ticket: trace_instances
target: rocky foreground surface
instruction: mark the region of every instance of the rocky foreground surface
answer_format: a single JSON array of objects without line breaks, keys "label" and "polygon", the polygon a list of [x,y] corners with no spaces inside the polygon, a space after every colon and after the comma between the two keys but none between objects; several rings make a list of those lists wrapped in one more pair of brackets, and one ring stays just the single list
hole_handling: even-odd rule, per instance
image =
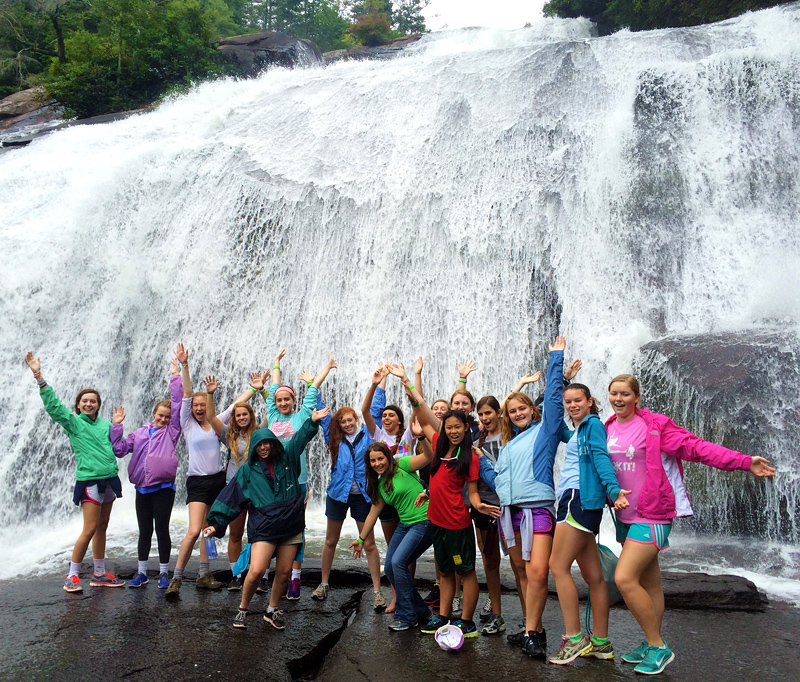
[{"label": "rocky foreground surface", "polygon": [[[316,603],[309,596],[319,579],[319,562],[310,560],[304,565],[304,587],[300,602],[284,602],[289,627],[281,633],[262,621],[267,596],[258,594],[252,603],[248,629],[241,631],[230,627],[238,601],[238,593],[197,591],[193,583],[196,562],[190,564],[178,604],[166,604],[154,581],[139,590],[90,588],[86,579],[84,593],[70,596],[61,589],[61,576],[0,582],[0,651],[3,663],[0,678],[19,680],[254,680],[289,681],[293,680],[360,681],[405,680],[467,680],[494,682],[505,680],[637,680],[630,665],[582,659],[566,669],[527,659],[502,636],[468,639],[459,653],[445,653],[419,632],[391,633],[386,626],[391,616],[372,611],[368,575],[362,563],[336,561],[330,598]],[[769,604],[747,580],[733,577],[664,573],[668,605],[663,634],[678,656],[661,679],[714,681],[787,680],[797,678],[797,653],[800,642],[800,610],[780,603]],[[619,653],[635,646],[642,636],[628,610],[619,606],[611,610],[611,636]],[[544,616],[552,654],[557,650],[562,623],[557,601],[551,596]],[[516,593],[504,592],[503,609],[511,632],[520,628],[521,612]],[[108,566],[123,578],[132,577],[134,560]],[[434,574],[430,563],[420,562],[419,573],[424,577]],[[510,575],[504,575],[504,587],[510,589]],[[219,571],[219,579],[227,579],[230,573]]]}]

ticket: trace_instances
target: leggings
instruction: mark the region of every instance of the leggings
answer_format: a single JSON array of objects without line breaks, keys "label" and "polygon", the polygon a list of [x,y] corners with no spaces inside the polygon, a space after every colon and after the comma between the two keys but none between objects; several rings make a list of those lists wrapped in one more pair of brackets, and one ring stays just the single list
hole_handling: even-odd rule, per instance
[{"label": "leggings", "polygon": [[171,541],[169,533],[169,524],[176,491],[167,487],[153,492],[144,494],[137,491],[135,505],[139,529],[138,552],[138,561],[147,561],[150,552],[154,526],[156,531],[159,559],[159,563],[168,563],[170,559],[171,547]]}]

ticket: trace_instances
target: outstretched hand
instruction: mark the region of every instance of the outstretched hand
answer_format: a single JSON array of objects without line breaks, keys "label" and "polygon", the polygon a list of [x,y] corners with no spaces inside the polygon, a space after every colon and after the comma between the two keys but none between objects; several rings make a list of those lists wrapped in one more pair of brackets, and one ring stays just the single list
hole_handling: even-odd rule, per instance
[{"label": "outstretched hand", "polygon": [[770,461],[760,456],[753,456],[751,463],[750,470],[755,476],[762,477],[771,477],[775,475],[776,469],[768,465]]},{"label": "outstretched hand", "polygon": [[550,352],[557,351],[561,351],[565,350],[566,346],[566,340],[564,336],[557,336],[553,344],[549,344],[548,348]]},{"label": "outstretched hand", "polygon": [[176,348],[175,355],[176,359],[183,365],[187,364],[189,355],[187,351],[182,343],[178,343]]},{"label": "outstretched hand", "polygon": [[525,375],[521,377],[519,383],[524,386],[529,384],[538,382],[541,376],[541,372],[539,371],[532,374],[530,372]]},{"label": "outstretched hand", "polygon": [[500,507],[481,502],[477,507],[476,510],[481,513],[485,515],[490,516],[495,519],[500,517],[501,513]]},{"label": "outstretched hand", "polygon": [[265,373],[253,372],[250,375],[250,385],[255,389],[260,392],[264,387],[264,383]]},{"label": "outstretched hand", "polygon": [[112,417],[112,424],[121,424],[124,420],[125,416],[124,406],[120,406],[114,410]]},{"label": "outstretched hand", "polygon": [[311,418],[313,422],[317,422],[326,417],[330,414],[330,408],[331,407],[327,406],[321,410],[313,409]]},{"label": "outstretched hand", "polygon": [[387,363],[386,367],[388,367],[389,373],[400,378],[401,380],[406,377],[406,374],[404,364],[400,363]]},{"label": "outstretched hand", "polygon": [[351,542],[348,548],[352,550],[352,556],[357,559],[361,557],[363,552],[363,545],[356,540]]},{"label": "outstretched hand", "polygon": [[174,376],[180,374],[180,370],[178,369],[178,365],[177,361],[174,357],[170,362],[170,374]]},{"label": "outstretched hand", "polygon": [[459,365],[457,363],[457,369],[459,373],[459,377],[462,379],[466,379],[468,375],[477,369],[476,364],[471,359],[466,359],[463,364]]},{"label": "outstretched hand", "polygon": [[205,377],[203,382],[206,386],[206,390],[209,394],[213,394],[217,389],[219,387],[219,383],[216,379],[214,375],[209,375]]},{"label": "outstretched hand", "polygon": [[563,374],[565,380],[571,381],[577,374],[580,370],[582,366],[582,362],[580,359],[576,359],[566,368],[564,369]]},{"label": "outstretched hand", "polygon": [[414,417],[411,423],[410,428],[412,434],[414,438],[420,438],[425,434],[420,424],[418,418]]},{"label": "outstretched hand", "polygon": [[336,369],[337,367],[337,363],[331,353],[329,353],[329,358],[327,363],[327,367],[330,369]]},{"label": "outstretched hand", "polygon": [[381,364],[375,371],[372,376],[371,381],[375,386],[379,385],[388,374],[389,370],[385,365]]},{"label": "outstretched hand", "polygon": [[273,365],[279,365],[281,361],[284,357],[286,354],[286,349],[282,349],[278,354],[275,359],[273,363]]},{"label": "outstretched hand", "polygon": [[625,496],[631,494],[632,490],[625,490],[621,489],[614,503],[614,509],[617,510],[624,509],[630,506],[630,504]]},{"label": "outstretched hand", "polygon": [[476,445],[473,445],[472,450],[474,455],[475,455],[479,458],[484,456],[484,453],[482,449]]},{"label": "outstretched hand", "polygon": [[422,356],[419,356],[416,361],[414,367],[415,374],[421,374],[424,366],[423,360]]},{"label": "outstretched hand", "polygon": [[33,353],[29,351],[25,357],[25,361],[34,374],[38,373],[41,369],[41,365],[39,356],[34,358]]},{"label": "outstretched hand", "polygon": [[302,370],[299,376],[299,380],[308,385],[314,382],[315,376],[306,370]]}]

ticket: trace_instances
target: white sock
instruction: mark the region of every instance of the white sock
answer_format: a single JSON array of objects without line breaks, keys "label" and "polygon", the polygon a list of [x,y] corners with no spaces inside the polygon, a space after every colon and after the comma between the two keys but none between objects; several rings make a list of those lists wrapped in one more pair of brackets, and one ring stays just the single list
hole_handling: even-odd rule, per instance
[{"label": "white sock", "polygon": [[79,576],[79,573],[81,565],[80,563],[72,562],[70,560],[70,565],[69,572],[67,577]]},{"label": "white sock", "polygon": [[200,567],[198,573],[198,577],[202,577],[208,573],[210,569],[210,562],[200,562]]},{"label": "white sock", "polygon": [[167,563],[159,563],[159,572],[160,574],[164,573],[168,573],[169,565],[168,561]]},{"label": "white sock", "polygon": [[99,576],[105,574],[106,570],[105,569],[105,562],[104,558],[102,559],[93,559],[94,569],[94,574]]},{"label": "white sock", "polygon": [[301,569],[292,569],[292,573],[291,578],[292,580],[301,578]]},{"label": "white sock", "polygon": [[264,581],[265,580],[268,580],[270,570],[268,566],[263,576]]},{"label": "white sock", "polygon": [[147,571],[147,560],[143,561],[138,561],[138,573],[146,575]]},{"label": "white sock", "polygon": [[183,578],[184,570],[183,568],[178,568],[176,567],[173,573],[173,577],[176,579],[181,579]]},{"label": "white sock", "polygon": [[275,611],[276,609],[276,607],[268,606],[266,610],[267,613],[271,613]]},{"label": "white sock", "polygon": [[230,562],[230,566],[231,570],[234,574],[235,576],[235,568],[236,562]]}]

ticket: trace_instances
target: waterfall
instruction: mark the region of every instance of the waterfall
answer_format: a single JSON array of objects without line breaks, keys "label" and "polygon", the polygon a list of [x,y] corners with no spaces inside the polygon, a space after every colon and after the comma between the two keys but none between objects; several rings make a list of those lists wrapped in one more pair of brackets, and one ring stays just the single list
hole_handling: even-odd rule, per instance
[{"label": "waterfall", "polygon": [[[425,360],[424,386],[427,397],[449,396],[456,381],[455,363],[471,356],[479,366],[468,385],[475,395],[504,395],[525,372],[544,368],[548,344],[558,329],[568,337],[567,358],[583,358],[582,380],[602,399],[609,376],[631,369],[642,345],[665,337],[779,328],[796,335],[800,303],[800,190],[800,4],[792,4],[708,26],[596,38],[586,20],[547,20],[517,31],[473,29],[428,35],[390,62],[354,62],[292,70],[272,69],[255,80],[210,82],[148,113],[110,124],[64,129],[0,156],[0,309],[4,325],[0,473],[3,542],[15,542],[21,526],[41,545],[70,519],[74,464],[66,437],[46,416],[22,357],[28,349],[41,356],[45,376],[67,405],[82,386],[98,387],[107,419],[112,405],[126,405],[126,432],[141,424],[166,393],[168,360],[178,340],[189,348],[195,383],[208,372],[222,379],[220,407],[244,389],[247,371],[267,369],[279,348],[288,348],[283,370],[294,383],[301,369],[318,370],[332,351],[339,364],[322,389],[326,403],[359,407],[377,362]],[[795,450],[768,453],[780,470],[775,484],[791,498],[800,458]],[[330,462],[318,442],[310,457],[310,486],[319,499],[327,482]],[[401,401],[396,383],[389,386],[389,400]],[[797,542],[793,527],[781,537]]]}]

